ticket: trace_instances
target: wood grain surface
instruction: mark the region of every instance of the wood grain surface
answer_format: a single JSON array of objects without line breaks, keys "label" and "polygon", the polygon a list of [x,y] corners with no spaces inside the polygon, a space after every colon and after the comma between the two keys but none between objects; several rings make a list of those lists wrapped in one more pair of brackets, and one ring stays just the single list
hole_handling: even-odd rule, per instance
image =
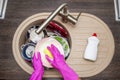
[{"label": "wood grain surface", "polygon": [[[67,2],[69,6],[70,11],[73,12],[85,12],[90,13],[97,16],[101,19],[108,25],[112,32],[115,40],[115,54],[113,59],[111,63],[104,71],[99,74],[92,77],[84,78],[81,79],[84,80],[120,80],[120,53],[120,22],[117,22],[115,21],[114,6],[113,0],[9,0],[6,12],[6,17],[4,20],[0,20],[0,80],[28,80],[30,75],[23,71],[17,64],[12,54],[12,41],[15,31],[21,22],[28,17],[34,14],[42,12],[50,12],[54,10],[56,8],[62,3]],[[57,79],[42,79],[45,80],[59,80]]]}]

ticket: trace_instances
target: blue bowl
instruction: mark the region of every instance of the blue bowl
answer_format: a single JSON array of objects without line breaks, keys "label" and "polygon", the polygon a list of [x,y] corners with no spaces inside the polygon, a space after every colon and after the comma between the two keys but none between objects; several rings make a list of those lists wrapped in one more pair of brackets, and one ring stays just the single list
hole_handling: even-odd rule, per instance
[{"label": "blue bowl", "polygon": [[30,61],[31,61],[32,57],[34,53],[35,48],[35,44],[31,43],[26,43],[28,44],[22,45],[22,49],[21,47],[22,51],[22,56],[25,60]]}]

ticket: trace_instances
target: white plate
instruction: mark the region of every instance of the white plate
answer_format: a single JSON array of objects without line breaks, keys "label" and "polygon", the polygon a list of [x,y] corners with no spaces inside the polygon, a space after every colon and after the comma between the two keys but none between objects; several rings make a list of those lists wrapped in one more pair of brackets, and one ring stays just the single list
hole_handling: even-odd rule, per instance
[{"label": "white plate", "polygon": [[40,52],[41,56],[42,62],[45,67],[52,68],[51,64],[48,62],[45,56],[44,50],[48,47],[46,46],[51,46],[51,44],[55,45],[63,56],[64,54],[64,52],[61,44],[56,40],[50,37],[49,38],[45,38],[39,41],[36,46],[35,48],[35,52]]}]

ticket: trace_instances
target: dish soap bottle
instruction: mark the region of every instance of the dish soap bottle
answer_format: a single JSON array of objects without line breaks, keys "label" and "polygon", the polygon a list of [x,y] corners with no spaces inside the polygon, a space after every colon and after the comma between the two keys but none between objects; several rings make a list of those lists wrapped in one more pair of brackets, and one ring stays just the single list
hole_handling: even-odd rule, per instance
[{"label": "dish soap bottle", "polygon": [[97,34],[95,33],[94,32],[92,36],[88,38],[88,43],[85,51],[84,58],[85,59],[92,61],[96,61],[97,57],[97,53],[98,49],[99,39],[97,38]]}]

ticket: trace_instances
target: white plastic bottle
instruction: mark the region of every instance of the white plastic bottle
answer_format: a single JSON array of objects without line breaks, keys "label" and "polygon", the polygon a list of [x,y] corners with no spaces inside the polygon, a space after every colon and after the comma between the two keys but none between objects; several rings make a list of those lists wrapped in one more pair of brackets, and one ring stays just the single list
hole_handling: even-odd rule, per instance
[{"label": "white plastic bottle", "polygon": [[84,58],[88,60],[95,61],[96,61],[97,57],[97,53],[98,49],[99,39],[97,38],[97,34],[95,33],[94,32],[92,36],[88,38],[88,43],[85,51]]}]

